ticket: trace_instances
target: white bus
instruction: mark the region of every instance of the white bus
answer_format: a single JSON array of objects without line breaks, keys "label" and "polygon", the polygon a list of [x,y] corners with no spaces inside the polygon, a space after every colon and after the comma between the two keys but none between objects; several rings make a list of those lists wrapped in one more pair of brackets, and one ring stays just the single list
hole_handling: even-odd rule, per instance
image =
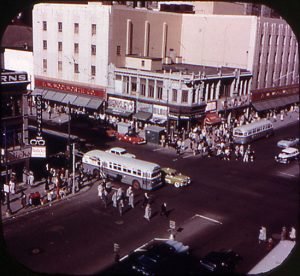
[{"label": "white bus", "polygon": [[264,258],[247,273],[247,275],[265,275],[265,273],[269,272],[281,264],[290,254],[295,245],[294,241],[287,240],[283,240],[278,243]]},{"label": "white bus", "polygon": [[268,120],[264,119],[260,120],[252,123],[240,126],[233,129],[233,139],[234,143],[241,144],[246,144],[251,142],[254,140],[264,137],[268,137],[274,134],[274,131],[272,122]]},{"label": "white bus", "polygon": [[99,150],[93,150],[84,154],[82,158],[82,164],[85,171],[91,171],[94,175],[98,175],[101,173],[105,174],[106,177],[112,178],[127,184],[132,185],[135,189],[139,189],[152,190],[162,185],[161,173],[161,169],[159,165],[154,163],[149,162],[133,158],[130,158],[122,156],[118,156],[112,153],[107,152]]}]

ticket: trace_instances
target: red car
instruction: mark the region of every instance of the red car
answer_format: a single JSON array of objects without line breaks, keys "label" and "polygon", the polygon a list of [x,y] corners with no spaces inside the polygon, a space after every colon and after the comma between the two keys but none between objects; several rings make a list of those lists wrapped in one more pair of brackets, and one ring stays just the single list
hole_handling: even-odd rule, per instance
[{"label": "red car", "polygon": [[146,143],[145,139],[144,139],[136,134],[132,133],[128,133],[124,134],[116,133],[116,138],[120,141],[128,142],[134,144],[144,144]]}]

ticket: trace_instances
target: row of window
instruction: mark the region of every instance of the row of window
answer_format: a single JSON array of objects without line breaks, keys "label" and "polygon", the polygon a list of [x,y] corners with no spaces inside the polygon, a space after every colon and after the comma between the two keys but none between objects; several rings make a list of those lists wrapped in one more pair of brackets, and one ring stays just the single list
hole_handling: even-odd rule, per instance
[{"label": "row of window", "polygon": [[[138,170],[126,168],[126,167],[116,163],[110,162],[109,163],[109,168],[112,169],[122,172],[123,172],[133,175],[142,176],[142,174],[141,170],[138,169]],[[147,177],[147,173],[145,172],[143,173],[144,177]]]},{"label": "row of window", "polygon": [[[91,24],[91,31],[92,35],[96,35],[96,33],[97,25],[95,24]],[[79,23],[74,23],[74,33],[77,34],[79,33]],[[63,24],[62,22],[58,22],[57,29],[58,27],[58,32],[62,32],[63,30]],[[47,31],[48,26],[47,25],[47,21],[43,21],[43,26],[42,24],[43,31]]]},{"label": "row of window", "polygon": [[[96,66],[92,65],[90,69],[90,75],[92,76],[96,76]],[[80,73],[79,69],[79,65],[78,63],[74,63],[74,73]],[[47,70],[47,59],[43,59],[43,71],[46,72]],[[62,61],[58,61],[58,71],[62,71],[63,69],[63,65]]]},{"label": "row of window", "polygon": [[[91,45],[91,55],[96,55],[96,45]],[[74,53],[79,53],[79,45],[78,43],[74,43]],[[59,52],[63,51],[63,45],[61,41],[59,41],[58,44],[58,50]],[[47,50],[48,46],[47,44],[47,40],[43,40],[43,49],[46,50]]]}]

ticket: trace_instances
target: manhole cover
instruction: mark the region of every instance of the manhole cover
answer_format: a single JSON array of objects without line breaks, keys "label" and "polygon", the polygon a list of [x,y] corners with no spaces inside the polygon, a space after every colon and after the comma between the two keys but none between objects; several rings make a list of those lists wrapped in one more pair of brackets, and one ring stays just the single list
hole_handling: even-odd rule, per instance
[{"label": "manhole cover", "polygon": [[118,220],[120,221],[115,221],[116,224],[120,225],[124,223],[124,221],[122,220]]}]

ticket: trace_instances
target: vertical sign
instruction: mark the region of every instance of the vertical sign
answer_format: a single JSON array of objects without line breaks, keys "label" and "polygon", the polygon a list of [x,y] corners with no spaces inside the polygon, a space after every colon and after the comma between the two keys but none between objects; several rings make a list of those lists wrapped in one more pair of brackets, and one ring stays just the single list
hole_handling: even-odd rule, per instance
[{"label": "vertical sign", "polygon": [[40,137],[42,138],[42,95],[36,95],[36,108],[37,124],[37,138]]}]

